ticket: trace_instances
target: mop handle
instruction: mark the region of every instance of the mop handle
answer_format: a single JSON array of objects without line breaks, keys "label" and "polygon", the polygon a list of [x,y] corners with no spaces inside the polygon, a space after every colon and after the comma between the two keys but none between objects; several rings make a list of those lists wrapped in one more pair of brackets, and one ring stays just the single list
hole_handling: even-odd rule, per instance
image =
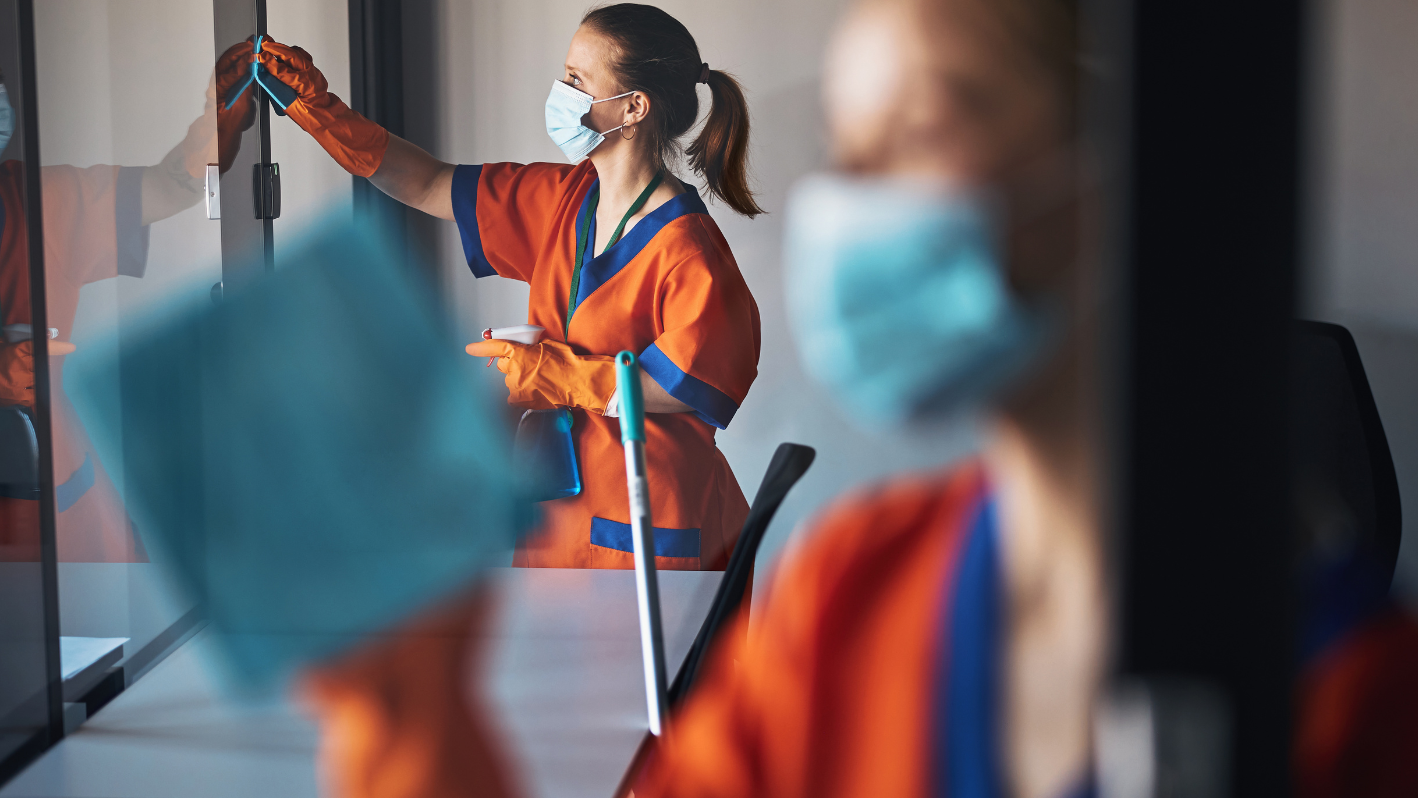
[{"label": "mop handle", "polygon": [[642,650],[650,732],[658,737],[664,733],[667,704],[667,683],[660,606],[654,555],[655,549],[646,475],[643,403],[637,358],[631,351],[622,351],[615,358],[618,391],[620,396],[620,420],[625,456]]}]

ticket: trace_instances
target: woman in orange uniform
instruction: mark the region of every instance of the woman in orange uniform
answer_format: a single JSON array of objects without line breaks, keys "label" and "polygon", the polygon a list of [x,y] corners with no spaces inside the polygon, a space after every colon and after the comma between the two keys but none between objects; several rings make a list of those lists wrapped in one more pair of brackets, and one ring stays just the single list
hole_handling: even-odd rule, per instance
[{"label": "woman in orange uniform", "polygon": [[620,4],[588,12],[571,42],[563,77],[554,81],[546,107],[547,131],[572,164],[445,164],[356,114],[326,91],[325,81],[304,51],[269,41],[256,58],[299,96],[284,109],[343,165],[409,206],[458,223],[469,267],[476,277],[499,275],[531,284],[528,322],[546,329],[543,342],[529,346],[503,341],[474,342],[469,355],[498,358],[514,405],[530,410],[568,409],[582,488],[579,495],[544,502],[545,524],[519,546],[513,563],[532,567],[631,568],[633,561],[613,362],[615,353],[628,349],[640,355],[647,422],[647,461],[658,568],[722,569],[748,511],[747,503],[713,436],[730,422],[757,374],[759,313],[726,242],[695,189],[671,175],[667,166],[698,115],[697,83],[708,84],[713,100],[703,131],[685,152],[711,194],[748,217],[761,212],[746,187],[747,107],[737,81],[702,62],[693,38],[679,22],[651,5]]}]

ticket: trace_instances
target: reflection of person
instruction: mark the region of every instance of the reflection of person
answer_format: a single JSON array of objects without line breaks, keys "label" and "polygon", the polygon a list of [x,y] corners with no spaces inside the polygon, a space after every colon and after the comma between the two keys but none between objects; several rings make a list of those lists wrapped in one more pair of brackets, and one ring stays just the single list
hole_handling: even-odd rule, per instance
[{"label": "reflection of person", "polygon": [[667,163],[698,115],[697,83],[707,83],[714,101],[702,132],[687,150],[690,162],[705,178],[709,192],[747,216],[760,212],[746,186],[747,109],[736,80],[701,63],[695,42],[684,26],[654,7],[626,4],[589,12],[572,40],[563,79],[555,82],[546,107],[548,131],[573,164],[455,166],[443,163],[358,116],[326,91],[326,82],[305,51],[272,42],[262,44],[259,62],[300,95],[285,110],[344,166],[412,207],[457,222],[474,276],[499,275],[531,283],[528,322],[546,328],[545,342],[529,346],[494,340],[468,346],[470,355],[499,358],[514,405],[530,409],[572,408],[574,442],[584,487],[579,496],[546,502],[543,528],[519,546],[513,563],[526,566],[632,568],[625,472],[616,411],[613,355],[624,349],[640,354],[647,418],[647,461],[659,568],[723,568],[748,506],[713,436],[730,422],[756,375],[760,327],[756,306],[723,237],[696,191],[669,174]]},{"label": "reflection of person", "polygon": [[[218,110],[216,100],[244,66],[241,53],[229,53],[218,64],[204,114],[192,123],[185,138],[156,165],[145,167],[94,166],[83,168],[61,165],[41,168],[47,322],[59,338],[50,342],[52,431],[58,555],[61,561],[116,562],[142,561],[146,558],[113,484],[104,471],[62,387],[63,354],[73,349],[70,338],[82,285],[121,275],[141,277],[146,269],[148,226],[194,205],[203,198],[206,163],[218,163],[218,123],[226,133],[219,163],[229,167],[242,131],[253,122],[255,105],[248,99],[230,109]],[[17,154],[0,162],[0,311],[4,325],[30,325],[29,262],[23,198],[23,162]],[[39,557],[38,507],[34,500],[0,497],[0,559],[35,560]],[[32,414],[34,406],[33,340],[0,342],[0,406],[17,406]],[[8,93],[0,95],[0,102],[13,120]]]}]

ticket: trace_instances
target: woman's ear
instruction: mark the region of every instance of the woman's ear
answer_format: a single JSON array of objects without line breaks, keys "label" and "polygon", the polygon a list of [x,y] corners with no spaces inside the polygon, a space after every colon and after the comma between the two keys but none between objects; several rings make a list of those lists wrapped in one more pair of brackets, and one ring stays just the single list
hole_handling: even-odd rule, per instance
[{"label": "woman's ear", "polygon": [[630,125],[637,124],[644,121],[648,116],[651,102],[648,96],[642,92],[636,91],[628,97],[629,103],[623,124]]}]

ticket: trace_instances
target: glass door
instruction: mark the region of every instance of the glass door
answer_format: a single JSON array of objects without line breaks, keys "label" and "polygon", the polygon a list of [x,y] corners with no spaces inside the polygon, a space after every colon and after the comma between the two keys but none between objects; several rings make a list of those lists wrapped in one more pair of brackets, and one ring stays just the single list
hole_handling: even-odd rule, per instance
[{"label": "glass door", "polygon": [[[114,360],[148,320],[172,303],[206,298],[223,276],[223,223],[209,217],[208,164],[221,164],[217,91],[213,63],[214,6],[187,0],[47,0],[36,4],[34,25],[48,325],[52,353],[49,386],[52,407],[54,507],[64,700],[74,703],[107,680],[110,693],[135,680],[195,628],[198,618],[193,601],[170,588],[142,529],[124,502],[125,466],[121,439],[99,454],[90,435],[114,428],[125,399],[150,388],[124,379],[122,373],[86,367]],[[75,411],[75,398],[91,414],[82,420]]]}]

